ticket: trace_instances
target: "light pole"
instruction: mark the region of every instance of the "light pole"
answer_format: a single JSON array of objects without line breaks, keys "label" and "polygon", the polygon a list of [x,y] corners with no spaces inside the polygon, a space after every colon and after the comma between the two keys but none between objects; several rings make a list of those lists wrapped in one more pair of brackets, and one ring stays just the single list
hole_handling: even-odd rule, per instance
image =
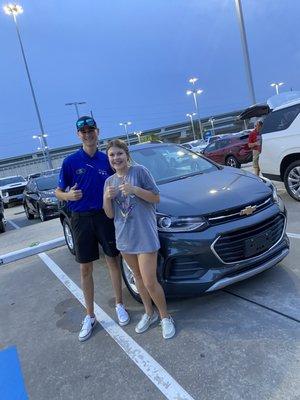
[{"label": "light pole", "polygon": [[46,162],[47,162],[46,154],[45,152],[47,148],[48,150],[48,146],[46,147],[45,148],[44,143],[43,139],[44,139],[49,135],[45,134],[40,134],[38,135],[33,135],[32,138],[35,139],[39,139],[40,145],[42,147],[38,147],[38,150],[42,150],[42,152]]},{"label": "light pole", "polygon": [[193,116],[197,114],[195,113],[188,113],[187,112],[186,117],[190,118],[190,120],[192,128],[193,136],[193,140],[196,140],[195,130],[194,127]]},{"label": "light pole", "polygon": [[77,118],[78,120],[80,116],[79,115],[78,105],[82,105],[87,103],[85,102],[73,102],[69,103],[65,103],[66,106],[73,106],[74,104],[77,116]]},{"label": "light pole", "polygon": [[210,117],[209,121],[211,124],[213,132],[213,135],[215,135],[214,120],[214,118],[212,117]]},{"label": "light pole", "polygon": [[[202,127],[199,111],[197,97],[197,95],[199,95],[204,91],[200,89],[193,89],[191,90],[187,90],[186,93],[188,95],[193,95],[194,101],[195,106],[198,119],[200,133],[200,137],[201,139],[203,138]],[[192,78],[188,80],[190,81],[189,82],[193,84],[194,87],[195,83],[198,79],[199,78]]]},{"label": "light pole", "polygon": [[128,122],[123,122],[119,123],[120,126],[124,126],[124,128],[127,138],[127,142],[128,146],[130,145],[128,131],[127,127],[131,125],[132,124],[129,120]]},{"label": "light pole", "polygon": [[42,141],[45,149],[47,162],[50,170],[53,168],[51,159],[47,144],[47,140],[46,139],[42,121],[37,102],[32,82],[27,62],[22,42],[21,37],[19,30],[16,15],[23,13],[23,9],[20,5],[12,4],[8,4],[3,7],[5,13],[13,17],[16,28],[18,38],[21,49],[23,59],[31,91],[38,120],[42,137]]},{"label": "light pole", "polygon": [[276,91],[277,96],[279,93],[279,87],[283,85],[285,83],[281,82],[275,82],[270,84],[271,87],[275,87]]},{"label": "light pole", "polygon": [[141,142],[140,137],[142,133],[142,131],[134,131],[136,132],[132,132],[138,137],[138,142],[140,143]]},{"label": "light pole", "polygon": [[241,0],[235,0],[236,8],[240,31],[243,51],[245,65],[247,78],[248,86],[252,103],[254,104],[256,103],[255,94],[252,76],[250,61],[249,53],[244,22]]}]

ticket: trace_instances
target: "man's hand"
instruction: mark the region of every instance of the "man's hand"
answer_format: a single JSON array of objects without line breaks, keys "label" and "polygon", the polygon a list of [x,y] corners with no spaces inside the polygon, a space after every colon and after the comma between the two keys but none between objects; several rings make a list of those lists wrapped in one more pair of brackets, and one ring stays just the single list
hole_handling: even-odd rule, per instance
[{"label": "man's hand", "polygon": [[77,183],[74,183],[76,184],[72,187],[70,189],[68,193],[68,200],[71,201],[77,201],[81,199],[83,195],[81,189],[76,189],[77,187]]},{"label": "man's hand", "polygon": [[116,197],[118,190],[116,187],[112,186],[108,185],[105,191],[105,197],[110,200],[114,199]]},{"label": "man's hand", "polygon": [[135,194],[135,191],[136,187],[127,182],[122,184],[119,187],[119,188],[123,195],[127,196],[128,195]]}]

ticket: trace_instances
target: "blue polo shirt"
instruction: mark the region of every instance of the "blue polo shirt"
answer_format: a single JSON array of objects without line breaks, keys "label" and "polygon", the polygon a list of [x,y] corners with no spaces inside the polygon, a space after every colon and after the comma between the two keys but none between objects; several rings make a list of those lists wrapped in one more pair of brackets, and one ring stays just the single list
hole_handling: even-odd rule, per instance
[{"label": "blue polo shirt", "polygon": [[77,201],[68,201],[68,207],[70,211],[83,212],[93,210],[99,210],[103,208],[103,191],[105,180],[114,173],[109,164],[108,157],[103,153],[97,150],[93,157],[91,157],[81,148],[80,150],[64,159],[60,173],[58,185],[59,188],[65,191],[68,187],[71,188],[77,183],[77,189],[81,189],[83,193],[83,197]]}]

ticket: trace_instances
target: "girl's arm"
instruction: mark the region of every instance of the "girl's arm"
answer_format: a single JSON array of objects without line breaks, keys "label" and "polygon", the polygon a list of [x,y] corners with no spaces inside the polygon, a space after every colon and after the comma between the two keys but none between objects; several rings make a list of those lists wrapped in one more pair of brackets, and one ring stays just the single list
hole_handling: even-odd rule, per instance
[{"label": "girl's arm", "polygon": [[113,219],[114,217],[114,211],[112,203],[112,199],[116,196],[116,189],[112,186],[106,186],[103,197],[103,208],[107,217]]},{"label": "girl's arm", "polygon": [[159,203],[160,199],[160,198],[159,194],[154,194],[152,191],[143,189],[143,188],[137,186],[133,186],[133,194],[146,201],[152,203]]}]

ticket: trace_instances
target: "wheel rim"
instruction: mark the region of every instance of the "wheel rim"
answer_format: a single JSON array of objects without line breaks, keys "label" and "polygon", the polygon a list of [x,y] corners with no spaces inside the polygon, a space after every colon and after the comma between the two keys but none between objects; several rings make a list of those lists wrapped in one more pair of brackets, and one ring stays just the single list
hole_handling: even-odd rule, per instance
[{"label": "wheel rim", "polygon": [[127,263],[124,259],[122,259],[123,267],[125,278],[132,291],[136,294],[139,294],[137,287],[135,283],[134,275],[131,269]]},{"label": "wheel rim", "polygon": [[236,163],[235,159],[234,159],[230,157],[227,161],[227,165],[232,167],[236,167]]},{"label": "wheel rim", "polygon": [[71,230],[68,224],[66,223],[64,224],[64,228],[65,238],[67,243],[69,247],[69,248],[73,250],[74,248],[73,238],[72,235]]},{"label": "wheel rim", "polygon": [[297,166],[292,169],[291,170],[288,175],[288,185],[291,192],[296,198],[300,199],[300,166]]}]

